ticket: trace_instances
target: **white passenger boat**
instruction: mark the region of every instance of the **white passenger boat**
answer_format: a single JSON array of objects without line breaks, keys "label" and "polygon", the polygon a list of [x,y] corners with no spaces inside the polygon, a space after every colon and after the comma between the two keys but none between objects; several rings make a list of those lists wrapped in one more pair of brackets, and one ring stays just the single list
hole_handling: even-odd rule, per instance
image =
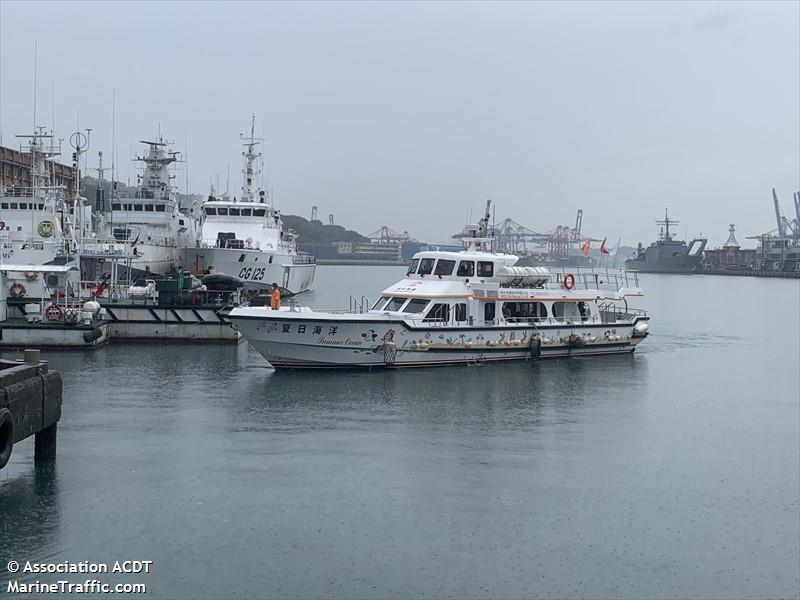
[{"label": "white passenger boat", "polygon": [[298,253],[294,233],[284,230],[280,213],[269,203],[264,190],[256,190],[256,161],[261,156],[254,151],[258,142],[254,136],[254,118],[249,138],[245,142],[243,181],[240,197],[218,199],[212,194],[202,206],[201,243],[198,247],[185,249],[185,265],[196,272],[209,270],[241,279],[249,291],[272,289],[272,283],[278,283],[283,295],[292,295],[308,290],[313,282],[316,266],[313,256]]},{"label": "white passenger boat", "polygon": [[406,277],[385,290],[372,307],[345,311],[319,311],[292,305],[273,310],[268,307],[238,307],[227,316],[253,346],[274,367],[306,368],[422,366],[630,353],[648,335],[649,317],[644,311],[628,307],[628,298],[642,296],[636,273],[609,269],[577,269],[571,272],[514,266],[519,257],[491,252],[492,239],[486,237],[489,210],[478,226],[468,227],[463,236],[466,248],[460,252],[426,251],[414,255]]}]

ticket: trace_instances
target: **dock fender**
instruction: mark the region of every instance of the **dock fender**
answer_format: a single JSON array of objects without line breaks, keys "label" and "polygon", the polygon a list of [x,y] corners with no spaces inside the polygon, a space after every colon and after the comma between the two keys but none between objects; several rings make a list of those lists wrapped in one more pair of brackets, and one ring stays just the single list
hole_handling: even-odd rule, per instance
[{"label": "dock fender", "polygon": [[541,352],[542,340],[537,336],[531,337],[530,346],[530,352],[532,360],[538,360],[541,356]]},{"label": "dock fender", "polygon": [[6,408],[0,408],[0,470],[8,463],[11,456],[14,440],[14,426],[13,417],[10,411]]},{"label": "dock fender", "polygon": [[102,328],[98,327],[92,330],[84,332],[83,337],[84,342],[91,343],[99,339],[103,336]]}]

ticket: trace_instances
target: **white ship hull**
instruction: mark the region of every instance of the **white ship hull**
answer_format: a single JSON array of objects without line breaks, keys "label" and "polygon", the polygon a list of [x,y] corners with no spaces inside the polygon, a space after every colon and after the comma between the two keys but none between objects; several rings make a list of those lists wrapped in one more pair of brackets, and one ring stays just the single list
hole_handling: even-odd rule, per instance
[{"label": "white ship hull", "polygon": [[295,255],[265,252],[247,249],[209,248],[187,248],[184,252],[184,265],[189,269],[195,271],[203,271],[213,266],[214,272],[237,277],[243,281],[248,290],[271,289],[272,283],[277,283],[285,293],[291,295],[309,290],[314,279],[316,263],[294,263]]},{"label": "white ship hull", "polygon": [[282,309],[278,311],[263,307],[235,308],[228,317],[259,353],[274,367],[304,368],[428,366],[566,357],[632,353],[643,337],[635,334],[636,322],[647,321],[647,316],[621,322],[522,324],[499,326],[436,326],[370,314],[342,314]]},{"label": "white ship hull", "polygon": [[156,274],[166,274],[173,273],[177,265],[180,264],[178,248],[170,246],[140,243],[135,246],[137,256],[131,262],[132,269],[142,272],[150,272]]}]

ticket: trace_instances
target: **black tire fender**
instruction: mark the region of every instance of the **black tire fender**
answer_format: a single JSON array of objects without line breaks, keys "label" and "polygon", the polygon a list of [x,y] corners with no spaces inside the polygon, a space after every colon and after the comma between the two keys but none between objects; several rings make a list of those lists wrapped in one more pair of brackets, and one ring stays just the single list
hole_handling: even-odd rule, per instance
[{"label": "black tire fender", "polygon": [[14,440],[14,423],[12,413],[6,408],[0,408],[0,469],[6,466],[11,456]]},{"label": "black tire fender", "polygon": [[542,345],[541,338],[537,337],[533,337],[530,342],[530,352],[532,360],[538,360],[541,356],[541,347]]}]

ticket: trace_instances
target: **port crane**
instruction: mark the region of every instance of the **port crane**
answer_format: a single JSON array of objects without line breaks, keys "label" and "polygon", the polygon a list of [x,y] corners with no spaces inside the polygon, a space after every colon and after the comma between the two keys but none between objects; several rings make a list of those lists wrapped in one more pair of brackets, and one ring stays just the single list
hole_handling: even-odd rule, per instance
[{"label": "port crane", "polygon": [[565,257],[569,255],[570,248],[579,244],[585,239],[582,233],[583,210],[578,208],[574,226],[560,225],[547,232],[537,232],[519,223],[508,217],[498,225],[490,226],[490,231],[497,241],[498,251],[521,255],[526,253],[531,245],[556,257]]},{"label": "port crane", "polygon": [[772,192],[777,228],[778,237],[785,238],[790,237],[796,239],[800,239],[800,192],[793,193],[793,202],[796,215],[795,219],[788,219],[781,214],[779,202],[775,188],[773,188]]}]

